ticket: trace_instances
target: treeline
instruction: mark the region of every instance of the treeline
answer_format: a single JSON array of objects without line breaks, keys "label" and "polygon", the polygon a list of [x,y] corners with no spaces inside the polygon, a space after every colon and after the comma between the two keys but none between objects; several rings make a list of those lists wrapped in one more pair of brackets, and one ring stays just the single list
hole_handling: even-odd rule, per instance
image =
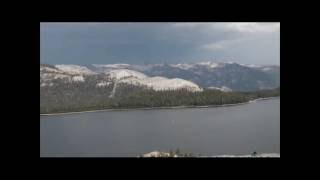
[{"label": "treeline", "polygon": [[103,87],[96,87],[94,83],[69,83],[65,84],[60,84],[50,87],[44,87],[40,88],[40,113],[50,113],[67,112],[91,110],[108,109],[134,108],[155,107],[187,106],[219,105],[240,103],[247,102],[253,99],[269,97],[280,96],[280,88],[269,90],[264,90],[252,92],[222,92],[222,91],[206,89],[201,92],[191,92],[186,90],[156,91],[143,87],[144,88],[125,84],[118,84],[114,96],[110,97],[114,84]]},{"label": "treeline", "polygon": [[243,94],[249,98],[250,100],[254,99],[261,98],[273,97],[280,96],[280,87],[278,87],[278,88],[266,90],[262,90],[250,92],[242,92],[242,94]]}]

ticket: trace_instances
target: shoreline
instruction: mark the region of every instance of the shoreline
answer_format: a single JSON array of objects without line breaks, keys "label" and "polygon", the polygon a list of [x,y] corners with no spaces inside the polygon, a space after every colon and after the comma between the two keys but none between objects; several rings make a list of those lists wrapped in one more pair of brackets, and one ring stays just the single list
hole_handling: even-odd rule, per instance
[{"label": "shoreline", "polygon": [[271,99],[280,98],[280,96],[274,96],[276,97],[259,98],[246,102],[231,104],[213,105],[194,106],[181,106],[163,107],[152,107],[134,108],[126,108],[120,109],[122,108],[116,109],[104,109],[98,110],[80,111],[68,112],[56,113],[40,114],[40,116],[48,116],[63,115],[78,114],[82,113],[101,112],[120,111],[125,111],[140,110],[144,110],[171,109],[178,109],[197,108],[207,108],[222,107],[235,106],[247,104],[262,100],[267,100]]},{"label": "shoreline", "polygon": [[231,154],[213,155],[194,155],[186,153],[178,154],[173,152],[173,153],[162,151],[151,151],[153,152],[146,153],[140,156],[137,157],[142,158],[180,158],[188,157],[187,158],[193,157],[191,158],[280,158],[280,153],[269,153],[243,154],[244,155],[238,154]]}]

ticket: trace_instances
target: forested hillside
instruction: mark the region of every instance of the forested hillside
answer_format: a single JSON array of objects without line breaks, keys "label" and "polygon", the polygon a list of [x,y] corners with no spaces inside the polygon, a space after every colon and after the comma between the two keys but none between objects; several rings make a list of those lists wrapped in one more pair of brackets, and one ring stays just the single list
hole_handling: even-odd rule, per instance
[{"label": "forested hillside", "polygon": [[[194,106],[213,105],[232,104],[246,102],[256,98],[276,96],[280,96],[280,88],[270,90],[263,90],[246,92],[242,91],[233,91],[223,86],[223,88],[211,87],[201,87],[194,83],[180,78],[150,77],[137,71],[126,69],[109,69],[102,72],[96,72],[83,66],[73,65],[40,65],[40,113],[49,113],[107,109],[131,108],[185,106]],[[225,64],[210,64],[212,68],[216,68],[220,66],[224,69],[230,65]],[[232,67],[238,65],[232,64]]]},{"label": "forested hillside", "polygon": [[232,104],[246,102],[254,99],[268,97],[280,96],[280,88],[269,90],[264,90],[252,92],[225,92],[217,90],[205,89],[201,92],[193,92],[186,90],[156,91],[146,87],[140,87],[127,84],[118,84],[117,90],[112,98],[110,95],[112,92],[112,86],[95,87],[95,84],[85,83],[75,83],[71,84],[67,83],[65,84],[61,84],[54,86],[40,88],[40,113],[52,113],[91,110],[122,108],[162,107],[181,106],[223,105],[224,104]]}]

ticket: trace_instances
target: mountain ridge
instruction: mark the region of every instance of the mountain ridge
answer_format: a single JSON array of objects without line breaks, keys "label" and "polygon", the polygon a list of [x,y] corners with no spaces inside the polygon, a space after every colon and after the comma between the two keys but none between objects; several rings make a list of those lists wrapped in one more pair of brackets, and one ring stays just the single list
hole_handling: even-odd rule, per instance
[{"label": "mountain ridge", "polygon": [[90,76],[100,78],[96,82],[96,86],[99,87],[107,86],[113,84],[113,92],[119,83],[128,84],[138,86],[144,86],[153,89],[157,91],[164,90],[169,90],[186,89],[192,91],[201,91],[202,89],[196,84],[186,80],[178,78],[168,78],[156,76],[150,77],[140,72],[132,70],[126,69],[114,69],[107,72],[102,72],[98,73],[91,70],[84,66],[72,65],[40,65],[40,88],[47,85],[52,86],[55,84],[64,83],[68,83],[85,82]]},{"label": "mountain ridge", "polygon": [[272,89],[280,86],[280,65],[265,65],[243,64],[232,62],[219,62],[205,61],[197,63],[160,64],[154,64],[140,65],[119,63],[117,64],[93,64],[84,66],[74,65],[55,65],[61,69],[68,69],[66,66],[76,67],[75,70],[69,70],[72,72],[79,71],[79,69],[84,69],[92,74],[108,74],[110,71],[124,69],[136,71],[152,77],[157,76],[165,77],[170,79],[175,78],[179,78],[188,81],[190,81],[204,88],[212,88],[222,89],[226,88],[231,90],[240,91],[252,91],[266,89]]},{"label": "mountain ridge", "polygon": [[124,69],[136,71],[151,77],[158,76],[169,78],[178,78],[192,82],[204,88],[213,87],[223,89],[223,87],[237,91],[252,91],[266,89],[272,89],[280,86],[280,65],[265,65],[243,64],[232,62],[224,62],[202,61],[204,62],[195,63],[159,64],[150,64],[142,65],[118,63],[119,64],[94,64],[83,66],[94,73],[101,73],[108,74],[110,71]]},{"label": "mountain ridge", "polygon": [[[280,88],[253,92],[245,92],[235,91],[225,86],[219,87],[209,86],[211,87],[202,87],[193,82],[183,79],[177,77],[171,78],[160,76],[150,76],[137,71],[126,69],[115,69],[116,67],[109,71],[104,71],[98,72],[80,66],[70,65],[40,65],[40,113],[50,113],[80,111],[103,109],[110,109],[156,107],[193,106],[219,105],[240,103],[247,102],[257,98],[278,96],[280,93]],[[211,68],[218,68],[212,64]]]}]

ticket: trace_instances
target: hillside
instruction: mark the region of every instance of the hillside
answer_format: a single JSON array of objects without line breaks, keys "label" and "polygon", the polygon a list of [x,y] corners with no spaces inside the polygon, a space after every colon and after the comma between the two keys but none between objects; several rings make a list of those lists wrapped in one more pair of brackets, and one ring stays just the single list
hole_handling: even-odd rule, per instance
[{"label": "hillside", "polygon": [[49,113],[79,111],[116,108],[133,108],[156,107],[189,106],[220,105],[247,102],[255,98],[278,96],[280,95],[280,88],[276,89],[269,89],[247,92],[234,91],[224,86],[222,88],[210,87],[201,87],[191,81],[179,78],[170,78],[158,76],[153,77],[137,71],[128,69],[123,69],[125,65],[122,64],[120,69],[114,64],[111,69],[101,71],[93,70],[86,67],[74,65],[40,65],[40,113]]}]

